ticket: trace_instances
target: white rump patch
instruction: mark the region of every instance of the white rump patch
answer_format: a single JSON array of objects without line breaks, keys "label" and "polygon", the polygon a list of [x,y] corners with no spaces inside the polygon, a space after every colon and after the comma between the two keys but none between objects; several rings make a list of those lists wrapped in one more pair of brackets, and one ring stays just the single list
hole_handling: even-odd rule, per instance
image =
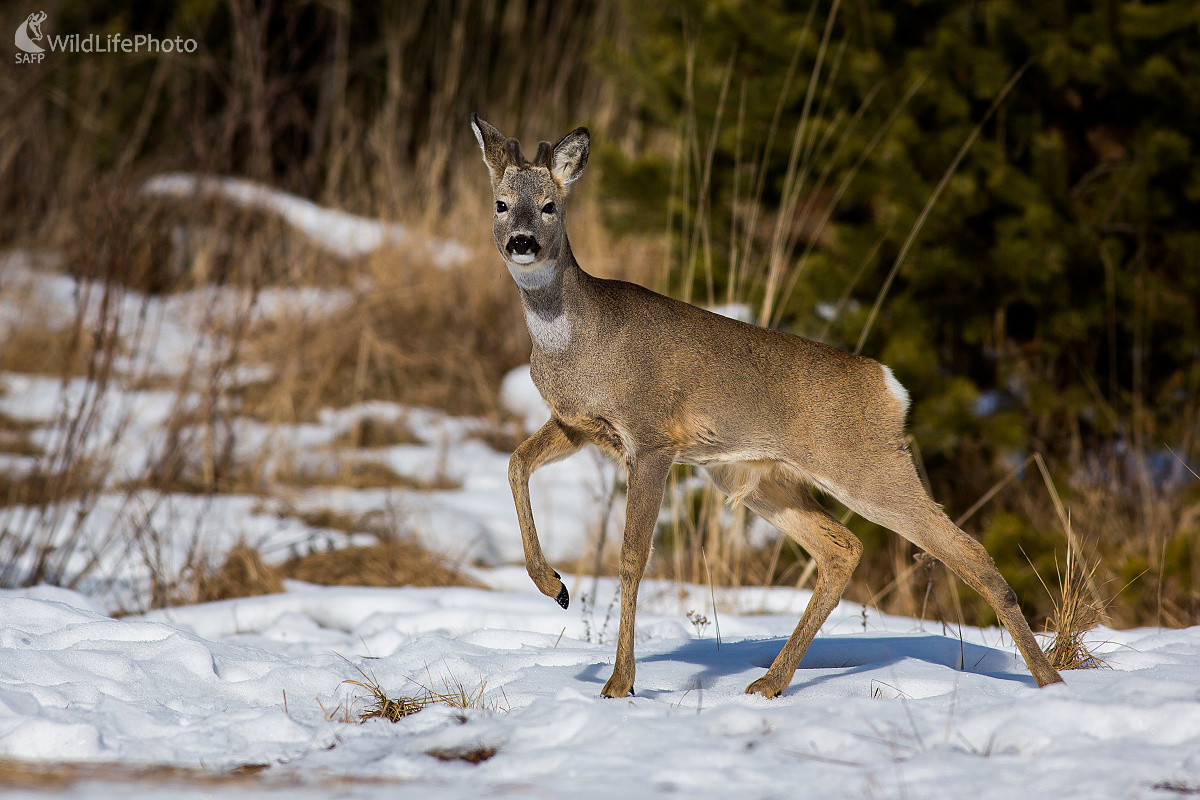
[{"label": "white rump patch", "polygon": [[533,312],[525,310],[525,318],[529,332],[536,345],[542,350],[548,352],[558,352],[564,350],[570,342],[571,330],[570,321],[566,314],[561,314],[548,322]]},{"label": "white rump patch", "polygon": [[892,395],[902,406],[902,410],[906,413],[910,404],[910,397],[908,392],[905,388],[895,377],[891,369],[884,365],[880,365],[883,372],[885,382],[888,390]]}]

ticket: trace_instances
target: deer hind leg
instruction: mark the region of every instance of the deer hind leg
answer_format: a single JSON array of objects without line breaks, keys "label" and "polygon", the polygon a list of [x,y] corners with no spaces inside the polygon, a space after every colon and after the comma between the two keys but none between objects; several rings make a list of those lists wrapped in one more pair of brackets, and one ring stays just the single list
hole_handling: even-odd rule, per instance
[{"label": "deer hind leg", "polygon": [[[817,562],[817,581],[812,597],[795,629],[765,675],[750,684],[745,692],[770,698],[778,695],[788,686],[804,654],[819,630],[838,603],[861,555],[862,545],[850,531],[816,502],[805,484],[775,469],[768,472],[745,497],[745,504],[803,547]],[[735,466],[708,470],[719,489],[728,494],[745,490],[744,478]]]},{"label": "deer hind leg", "polygon": [[1000,574],[991,556],[980,543],[953,524],[938,505],[930,498],[920,481],[909,457],[904,453],[888,461],[878,473],[867,478],[873,484],[846,497],[840,490],[837,498],[861,516],[897,532],[941,561],[988,602],[1012,637],[1039,687],[1062,680],[1048,662],[1020,609],[1015,593]]},{"label": "deer hind leg", "polygon": [[528,574],[542,593],[555,599],[564,610],[569,606],[569,594],[558,573],[550,567],[545,558],[538,540],[529,496],[528,483],[530,475],[541,466],[563,459],[577,451],[583,443],[577,439],[572,439],[557,421],[553,418],[517,448],[510,459],[509,478],[518,516]]}]

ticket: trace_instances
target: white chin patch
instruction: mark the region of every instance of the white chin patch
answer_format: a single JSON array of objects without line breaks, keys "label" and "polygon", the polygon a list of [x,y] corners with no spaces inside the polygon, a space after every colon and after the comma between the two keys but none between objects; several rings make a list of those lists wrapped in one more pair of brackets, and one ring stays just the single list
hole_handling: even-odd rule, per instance
[{"label": "white chin patch", "polygon": [[[556,273],[556,261],[549,261],[533,266],[528,266],[529,262],[520,262],[514,257],[506,262],[509,270],[516,283],[522,288],[529,290],[544,288],[554,281]],[[532,260],[534,256],[519,256]]]},{"label": "white chin patch", "polygon": [[524,254],[513,254],[510,259],[514,263],[520,265],[527,265],[533,262],[536,258],[536,254],[530,253]]}]

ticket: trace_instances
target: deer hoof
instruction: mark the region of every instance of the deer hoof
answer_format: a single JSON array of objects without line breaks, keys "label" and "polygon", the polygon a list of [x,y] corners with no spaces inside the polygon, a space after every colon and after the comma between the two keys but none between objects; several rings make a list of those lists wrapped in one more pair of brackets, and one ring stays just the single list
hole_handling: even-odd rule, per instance
[{"label": "deer hoof", "polygon": [[560,591],[556,597],[556,601],[564,610],[568,608],[570,600],[569,593],[565,585],[562,585]]},{"label": "deer hoof", "polygon": [[776,687],[773,681],[769,681],[769,675],[754,681],[745,690],[745,694],[757,694],[769,699],[775,698],[780,695],[782,691],[782,687]]},{"label": "deer hoof", "polygon": [[613,699],[637,695],[631,682],[624,687],[620,686],[622,682],[614,675],[609,680],[603,688],[601,693],[603,697]]}]

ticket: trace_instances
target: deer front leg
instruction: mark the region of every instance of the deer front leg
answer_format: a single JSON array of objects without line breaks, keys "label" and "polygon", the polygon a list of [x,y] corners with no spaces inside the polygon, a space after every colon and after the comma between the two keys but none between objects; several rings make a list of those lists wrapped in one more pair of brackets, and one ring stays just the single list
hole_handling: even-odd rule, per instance
[{"label": "deer front leg", "polygon": [[625,528],[620,559],[621,609],[616,658],[612,675],[602,690],[602,695],[609,698],[624,697],[632,693],[635,672],[634,649],[636,605],[639,586],[649,558],[655,525],[662,502],[666,480],[673,458],[670,454],[652,453],[639,455],[628,464],[628,495]]},{"label": "deer front leg", "polygon": [[549,566],[541,549],[534,523],[528,488],[529,477],[539,467],[565,458],[580,449],[582,441],[570,437],[556,419],[552,418],[518,448],[510,458],[509,478],[517,512],[528,574],[542,593],[555,599],[564,610],[569,606],[569,594],[558,573]]}]

